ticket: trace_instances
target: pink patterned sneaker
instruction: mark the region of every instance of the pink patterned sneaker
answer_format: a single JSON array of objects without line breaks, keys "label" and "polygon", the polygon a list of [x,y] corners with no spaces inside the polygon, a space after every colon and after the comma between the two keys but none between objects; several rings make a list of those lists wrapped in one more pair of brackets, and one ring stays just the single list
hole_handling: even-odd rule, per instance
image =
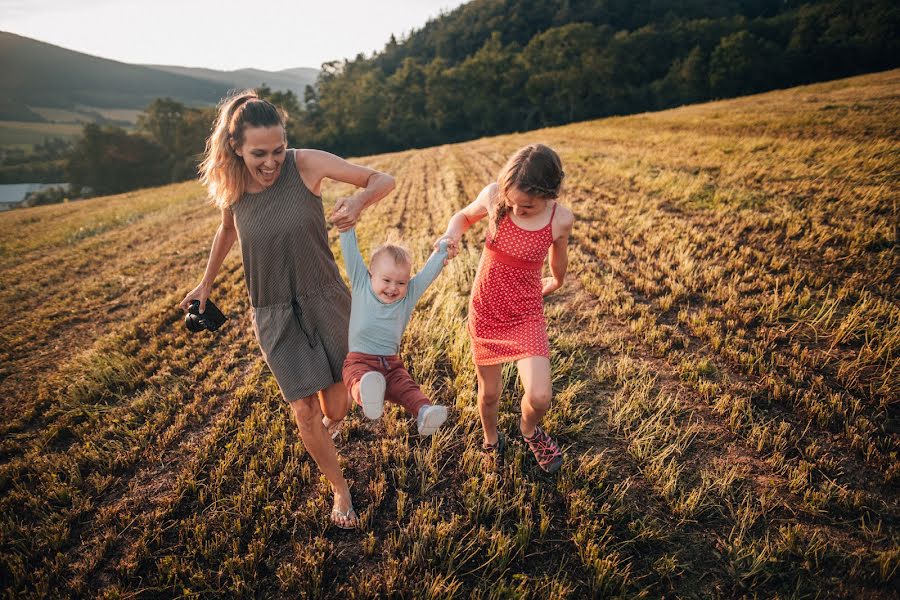
[{"label": "pink patterned sneaker", "polygon": [[533,453],[538,464],[542,470],[548,473],[554,473],[559,470],[563,462],[561,450],[555,441],[538,426],[536,426],[534,435],[530,438],[523,436],[523,438]]}]

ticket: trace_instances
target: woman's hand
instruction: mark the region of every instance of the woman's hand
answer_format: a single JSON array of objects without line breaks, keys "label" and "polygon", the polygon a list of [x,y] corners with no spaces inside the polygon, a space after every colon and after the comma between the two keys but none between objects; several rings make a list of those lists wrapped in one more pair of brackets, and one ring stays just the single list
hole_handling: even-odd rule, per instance
[{"label": "woman's hand", "polygon": [[362,199],[358,196],[349,196],[351,197],[338,198],[329,219],[337,227],[340,232],[343,232],[353,228],[358,220],[364,206]]},{"label": "woman's hand", "polygon": [[562,282],[558,281],[555,277],[546,277],[542,279],[542,296],[546,296],[557,290],[562,286]]},{"label": "woman's hand", "polygon": [[205,309],[206,301],[210,294],[211,286],[202,282],[184,297],[179,306],[183,311],[187,312],[190,305],[193,300],[199,300],[200,303],[199,308],[200,313],[204,313]]}]

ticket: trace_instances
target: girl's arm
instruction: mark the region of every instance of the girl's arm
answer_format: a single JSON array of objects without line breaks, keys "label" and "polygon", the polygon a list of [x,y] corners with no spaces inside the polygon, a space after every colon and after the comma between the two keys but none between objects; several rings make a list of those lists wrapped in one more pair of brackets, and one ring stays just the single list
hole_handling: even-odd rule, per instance
[{"label": "girl's arm", "polygon": [[556,224],[559,229],[559,233],[553,242],[549,250],[549,262],[551,277],[542,279],[542,295],[546,296],[560,288],[564,282],[568,264],[568,241],[574,222],[574,216],[571,211],[562,206],[558,206]]},{"label": "girl's arm", "polygon": [[191,303],[195,299],[200,301],[199,311],[204,313],[206,301],[209,295],[215,278],[224,260],[237,237],[232,210],[227,207],[222,210],[222,221],[215,234],[205,272],[201,281],[182,301],[179,306],[186,312]]},{"label": "girl's arm", "polygon": [[355,225],[362,210],[381,200],[395,188],[394,177],[369,168],[351,163],[333,154],[319,150],[305,149],[295,152],[297,168],[304,182],[313,194],[320,195],[321,183],[324,178],[351,184],[364,189],[349,197],[339,197],[329,218],[342,233]]},{"label": "girl's arm", "polygon": [[492,198],[496,193],[497,183],[492,183],[485,187],[474,201],[453,215],[449,221],[446,231],[434,244],[435,251],[439,251],[441,239],[449,242],[448,251],[448,258],[454,258],[458,252],[458,244],[466,230],[481,219],[489,214]]}]

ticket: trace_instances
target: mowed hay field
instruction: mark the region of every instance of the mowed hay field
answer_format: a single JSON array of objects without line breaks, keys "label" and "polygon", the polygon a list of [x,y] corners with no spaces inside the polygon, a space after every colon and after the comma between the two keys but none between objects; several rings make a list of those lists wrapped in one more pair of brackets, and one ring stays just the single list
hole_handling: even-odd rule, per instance
[{"label": "mowed hay field", "polygon": [[[555,478],[541,476],[517,439],[519,389],[513,369],[506,372],[500,424],[512,440],[499,467],[484,464],[465,321],[467,300],[485,230],[483,222],[465,236],[466,247],[427,292],[413,317],[402,347],[410,370],[435,400],[451,406],[449,423],[433,438],[419,439],[410,420],[393,407],[375,424],[353,413],[337,444],[363,524],[358,532],[344,532],[329,525],[330,489],[307,454],[252,337],[239,251],[232,249],[211,296],[232,318],[218,333],[188,334],[176,305],[201,275],[219,217],[196,182],[0,215],[0,397],[2,401],[0,568],[4,597],[74,596],[97,598],[247,597],[702,598],[895,598],[900,563],[898,429],[900,329],[897,191],[900,186],[900,70],[733,100],[357,160],[395,175],[398,190],[364,214],[358,228],[364,255],[388,236],[403,238],[421,265],[452,213],[475,197],[514,149],[536,140],[559,150],[567,173],[563,201],[576,212],[567,285],[548,300],[555,398],[545,426],[564,445],[567,462]],[[332,185],[325,193],[326,210],[347,188]]]},{"label": "mowed hay field", "polygon": [[8,149],[13,148],[28,150],[32,149],[34,145],[43,143],[52,138],[61,138],[72,141],[78,138],[83,130],[83,125],[72,123],[39,123],[8,121],[0,121],[0,146]]}]

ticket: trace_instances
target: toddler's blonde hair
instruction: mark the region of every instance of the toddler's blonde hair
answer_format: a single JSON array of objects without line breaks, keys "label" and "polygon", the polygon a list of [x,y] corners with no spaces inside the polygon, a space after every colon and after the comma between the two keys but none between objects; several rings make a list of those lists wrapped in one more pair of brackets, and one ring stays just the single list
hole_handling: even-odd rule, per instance
[{"label": "toddler's blonde hair", "polygon": [[378,246],[373,252],[370,261],[370,268],[377,261],[380,256],[385,255],[393,260],[395,264],[408,266],[411,270],[412,266],[412,256],[408,249],[399,245],[391,243],[385,243]]}]

